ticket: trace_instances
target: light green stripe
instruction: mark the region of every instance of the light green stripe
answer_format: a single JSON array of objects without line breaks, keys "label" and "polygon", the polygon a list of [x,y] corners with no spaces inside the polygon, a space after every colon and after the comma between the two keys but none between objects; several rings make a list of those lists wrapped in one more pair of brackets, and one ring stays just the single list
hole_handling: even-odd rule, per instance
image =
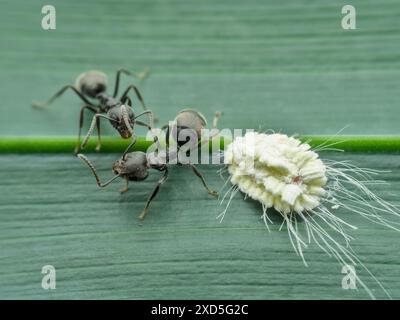
[{"label": "light green stripe", "polygon": [[[400,152],[400,136],[330,136],[311,135],[298,137],[303,141],[309,142],[311,146],[315,148],[323,144],[328,147],[340,149],[347,151],[366,152]],[[68,153],[73,152],[76,144],[76,137],[40,137],[36,136],[32,137],[10,137],[0,137],[0,153]],[[102,152],[106,153],[121,152],[127,146],[130,141],[111,137],[103,137],[102,142]],[[136,150],[144,151],[151,145],[152,141],[146,141],[145,137],[138,137],[135,145],[133,149]],[[85,153],[89,152],[93,152],[96,144],[96,139],[93,139],[84,150]],[[222,150],[224,147],[224,142],[222,138],[220,144]]]}]

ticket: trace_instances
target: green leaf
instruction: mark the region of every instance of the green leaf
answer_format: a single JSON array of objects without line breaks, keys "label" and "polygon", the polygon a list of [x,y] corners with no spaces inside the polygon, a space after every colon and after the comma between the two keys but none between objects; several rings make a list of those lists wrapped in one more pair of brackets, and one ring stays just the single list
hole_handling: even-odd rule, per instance
[{"label": "green leaf", "polygon": [[[279,231],[279,217],[271,213],[275,223],[269,234],[260,218],[260,205],[239,195],[234,198],[222,224],[214,218],[225,208],[206,194],[197,178],[185,167],[172,167],[170,177],[153,202],[146,220],[142,223],[136,218],[160,175],[154,171],[146,181],[132,184],[129,193],[120,196],[118,183],[99,191],[88,168],[72,155],[78,128],[79,99],[68,93],[46,110],[33,110],[31,102],[48,98],[65,84],[72,84],[79,73],[98,68],[108,74],[111,92],[116,71],[120,66],[137,72],[149,66],[151,75],[144,83],[124,76],[122,88],[133,82],[139,86],[147,103],[163,125],[185,107],[197,108],[210,120],[216,110],[224,112],[219,127],[268,130],[298,135],[316,145],[348,126],[334,141],[346,140],[336,146],[353,152],[323,154],[324,158],[354,161],[358,166],[391,171],[381,174],[391,185],[376,185],[373,190],[386,200],[399,205],[400,177],[399,152],[399,118],[398,85],[400,81],[399,24],[400,5],[398,1],[353,0],[351,4],[357,8],[357,31],[341,30],[341,8],[346,2],[293,0],[281,1],[250,0],[156,1],[52,1],[57,13],[57,30],[41,30],[41,2],[3,0],[0,15],[0,97],[0,244],[0,298],[35,299],[119,299],[304,299],[342,299],[369,298],[363,290],[342,290],[341,267],[313,244],[305,254],[309,267],[305,267],[292,249],[286,230]],[[354,249],[394,298],[400,298],[398,233],[374,225],[340,209],[337,215],[360,228],[352,232]],[[111,127],[105,121],[102,126],[106,136],[103,154],[90,154],[103,179],[111,176],[111,164],[119,155],[105,153],[124,147]],[[57,269],[57,290],[43,290],[41,268],[50,264]],[[199,166],[209,183],[216,190],[224,185],[215,166]],[[357,272],[379,298],[386,298],[366,272],[357,267]],[[137,135],[144,136],[145,130],[138,130]],[[88,113],[85,128],[90,124]]]}]

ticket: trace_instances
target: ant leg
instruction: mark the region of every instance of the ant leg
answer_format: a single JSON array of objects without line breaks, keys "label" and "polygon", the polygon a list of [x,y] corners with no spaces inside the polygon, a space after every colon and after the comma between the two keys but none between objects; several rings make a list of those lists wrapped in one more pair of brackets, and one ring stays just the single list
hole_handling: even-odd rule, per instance
[{"label": "ant leg", "polygon": [[98,137],[98,141],[97,145],[95,149],[96,151],[100,151],[101,147],[101,132],[100,121],[100,117],[96,117],[96,124]]},{"label": "ant leg", "polygon": [[210,140],[212,141],[219,133],[219,129],[217,129],[218,122],[221,117],[222,113],[220,111],[216,111],[214,115],[213,121],[212,124],[212,129],[216,129],[216,132],[209,137],[202,141],[200,140],[196,146],[202,148],[205,144],[209,144]]},{"label": "ant leg", "polygon": [[143,109],[146,110],[147,110],[147,107],[146,107],[142,96],[140,92],[136,86],[134,85],[129,85],[122,95],[120,99],[120,101],[123,101],[126,97],[130,90],[133,89],[135,93],[136,97],[137,97],[141,104]]},{"label": "ant leg", "polygon": [[124,100],[125,101],[120,101],[124,104],[126,101],[127,103],[127,105],[132,108],[132,101],[129,96],[126,96]]},{"label": "ant leg", "polygon": [[77,157],[81,159],[81,160],[85,162],[92,172],[96,180],[97,185],[102,188],[107,186],[119,177],[120,177],[120,175],[116,175],[106,182],[105,183],[101,183],[100,179],[94,166],[87,157],[82,154],[77,154]]},{"label": "ant leg", "polygon": [[128,184],[129,186],[129,180],[127,179],[125,179],[126,183],[126,186],[124,188],[120,189],[120,192],[121,194],[127,192],[129,189]]},{"label": "ant leg", "polygon": [[170,150],[171,142],[171,130],[173,133],[172,125],[171,127],[170,123],[162,126],[160,129],[164,131],[166,128],[165,135],[165,145],[166,159],[166,163],[175,164],[179,164],[178,153],[178,145],[177,145],[175,137],[172,138],[172,147]]},{"label": "ant leg", "polygon": [[91,102],[84,97],[74,86],[70,85],[66,85],[53,95],[50,99],[45,102],[34,102],[32,103],[32,107],[39,108],[44,108],[50,105],[53,101],[59,97],[68,89],[70,89],[76,93],[85,104],[93,106]]},{"label": "ant leg", "polygon": [[[134,117],[134,119],[136,119],[144,115],[148,114],[150,125],[144,124],[140,124],[149,128],[150,131],[154,126],[154,115],[152,111],[150,110],[146,110],[142,112],[141,113]],[[129,97],[128,96],[124,99],[129,99],[130,104],[127,105],[132,109],[132,103]],[[127,111],[122,111],[126,113],[127,116]],[[126,101],[120,101],[123,103]],[[144,122],[138,121],[139,122],[143,123]],[[121,108],[123,108],[122,105]],[[125,118],[124,120],[126,121]],[[126,110],[126,107],[125,108]]]},{"label": "ant leg", "polygon": [[214,129],[218,128],[217,127],[218,122],[221,117],[222,113],[220,111],[216,111],[214,115],[213,121],[212,124],[212,128]]},{"label": "ant leg", "polygon": [[146,78],[148,76],[149,72],[147,68],[145,68],[142,72],[136,73],[131,72],[125,69],[119,69],[116,74],[116,78],[113,96],[115,98],[117,95],[119,90],[120,78],[121,74],[129,75],[135,77],[136,77],[140,80],[142,80]]},{"label": "ant leg", "polygon": [[[98,120],[99,117],[104,118],[110,121],[117,121],[103,114],[97,113],[93,116],[92,121],[90,127],[81,145],[81,149],[83,149],[87,144],[89,139],[92,134],[95,127],[97,125],[99,126]],[[99,128],[98,126],[98,130]]]},{"label": "ant leg", "polygon": [[142,121],[138,120],[136,120],[137,117],[135,117],[135,121],[133,122],[138,125],[146,127],[148,130],[152,130],[153,128],[148,124]]},{"label": "ant leg", "polygon": [[154,113],[150,110],[146,110],[139,114],[140,115],[135,116],[135,119],[139,118],[139,117],[144,115],[147,114],[148,114],[150,126],[150,130],[153,126],[154,127],[155,118],[154,117]]},{"label": "ant leg", "polygon": [[84,113],[85,109],[87,109],[95,113],[99,112],[97,111],[99,110],[90,105],[85,105],[81,107],[80,112],[79,125],[78,138],[74,153],[76,154],[80,152],[80,143],[81,131],[83,126],[84,120]]},{"label": "ant leg", "polygon": [[161,177],[157,183],[156,187],[155,187],[147,201],[145,207],[139,216],[139,219],[142,220],[144,219],[148,211],[149,206],[154,197],[156,196],[158,192],[161,185],[167,180],[168,176],[168,169],[169,168],[165,167],[164,175]]},{"label": "ant leg", "polygon": [[[163,126],[162,129],[166,129],[166,163],[172,163],[176,164],[179,162],[178,155],[178,149],[176,144],[175,144],[173,149],[171,152],[170,147],[171,128],[170,124],[167,124]],[[172,162],[171,160],[172,158]]]},{"label": "ant leg", "polygon": [[198,176],[200,178],[203,185],[209,194],[215,197],[218,197],[218,192],[213,190],[209,188],[203,176],[200,172],[194,165],[189,163],[188,165],[191,167],[196,176]]}]

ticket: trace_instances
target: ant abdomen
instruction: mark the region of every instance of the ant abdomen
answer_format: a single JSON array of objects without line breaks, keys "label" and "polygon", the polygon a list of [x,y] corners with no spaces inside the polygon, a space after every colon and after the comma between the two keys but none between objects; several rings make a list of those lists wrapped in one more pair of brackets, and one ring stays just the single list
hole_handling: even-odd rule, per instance
[{"label": "ant abdomen", "polygon": [[107,87],[107,76],[103,72],[95,70],[90,70],[92,71],[85,72],[79,75],[76,80],[75,85],[76,89],[83,94],[88,96],[94,98],[100,93],[105,92]]},{"label": "ant abdomen", "polygon": [[192,109],[184,109],[179,112],[174,121],[174,125],[172,127],[172,135],[177,141],[178,146],[181,147],[186,144],[190,141],[193,143],[193,146],[196,146],[198,141],[201,139],[202,129],[205,129],[207,125],[207,122],[205,118],[199,111]]},{"label": "ant abdomen", "polygon": [[199,111],[192,109],[184,109],[180,111],[175,119],[175,121],[177,128],[191,129],[195,131],[199,139],[201,136],[201,130],[207,127],[207,122],[205,118]]}]

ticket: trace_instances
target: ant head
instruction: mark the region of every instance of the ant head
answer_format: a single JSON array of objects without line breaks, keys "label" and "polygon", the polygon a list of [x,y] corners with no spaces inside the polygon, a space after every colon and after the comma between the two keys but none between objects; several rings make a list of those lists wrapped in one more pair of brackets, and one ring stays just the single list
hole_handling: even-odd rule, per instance
[{"label": "ant head", "polygon": [[98,94],[106,91],[107,85],[107,78],[104,73],[100,71],[93,70],[81,74],[76,78],[75,86],[78,91],[94,99]]},{"label": "ant head", "polygon": [[124,171],[125,164],[125,160],[121,158],[121,159],[118,160],[114,162],[112,166],[112,170],[115,175],[121,175],[125,170]]},{"label": "ant head", "polygon": [[146,154],[143,152],[136,151],[138,152],[132,152],[127,154],[122,158],[114,162],[112,169],[114,174],[126,176],[129,180],[138,181],[146,179],[148,175],[148,163]]},{"label": "ant head", "polygon": [[113,107],[109,110],[107,114],[109,118],[111,118],[110,122],[113,127],[117,130],[122,138],[127,139],[131,137],[133,133],[134,118],[134,114],[131,108],[127,106],[123,105],[118,105]]}]

